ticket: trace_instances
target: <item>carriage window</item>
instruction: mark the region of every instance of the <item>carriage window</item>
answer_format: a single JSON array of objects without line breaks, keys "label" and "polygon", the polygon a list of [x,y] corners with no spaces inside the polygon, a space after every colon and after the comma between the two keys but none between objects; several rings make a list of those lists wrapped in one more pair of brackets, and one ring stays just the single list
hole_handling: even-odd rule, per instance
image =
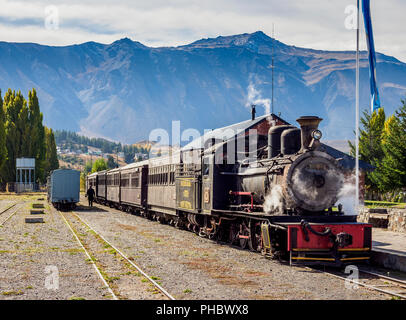
[{"label": "carriage window", "polygon": [[129,185],[129,174],[123,174],[121,180],[121,186],[124,187],[128,187]]},{"label": "carriage window", "polygon": [[203,169],[202,167],[203,174],[204,176],[208,176],[209,174],[209,165],[210,167],[209,163],[203,163]]}]

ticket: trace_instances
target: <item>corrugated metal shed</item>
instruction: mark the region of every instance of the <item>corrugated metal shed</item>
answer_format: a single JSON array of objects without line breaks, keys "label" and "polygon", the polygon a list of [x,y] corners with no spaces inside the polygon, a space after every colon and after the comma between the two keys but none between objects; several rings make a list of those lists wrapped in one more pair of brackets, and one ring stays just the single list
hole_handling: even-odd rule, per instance
[{"label": "corrugated metal shed", "polygon": [[[231,139],[244,132],[248,132],[252,128],[258,125],[264,121],[267,121],[270,116],[274,119],[286,124],[290,124],[288,122],[273,114],[268,114],[257,118],[253,120],[248,120],[228,126],[210,131],[186,145],[186,146],[181,149],[184,151],[194,149],[202,149],[208,141],[215,139],[215,143],[226,142]],[[355,158],[328,145],[322,144],[324,151],[336,159],[339,159],[340,164],[345,168],[350,170],[355,169]],[[359,165],[362,170],[369,171],[375,169],[372,165],[360,160]]]},{"label": "corrugated metal shed", "polygon": [[[340,159],[339,162],[345,169],[347,169],[351,170],[355,168],[355,158],[345,153],[327,145],[322,143],[322,147],[325,151],[325,152],[336,159]],[[370,171],[374,170],[375,167],[361,160],[360,159],[359,164],[360,169],[362,169],[366,171]]]},{"label": "corrugated metal shed", "polygon": [[248,130],[261,122],[266,120],[270,115],[265,115],[252,120],[248,120],[228,126],[222,128],[218,128],[207,132],[200,137],[194,140],[181,149],[184,151],[193,149],[195,150],[204,148],[205,144],[213,139],[215,139],[216,142],[227,141],[244,132]]}]

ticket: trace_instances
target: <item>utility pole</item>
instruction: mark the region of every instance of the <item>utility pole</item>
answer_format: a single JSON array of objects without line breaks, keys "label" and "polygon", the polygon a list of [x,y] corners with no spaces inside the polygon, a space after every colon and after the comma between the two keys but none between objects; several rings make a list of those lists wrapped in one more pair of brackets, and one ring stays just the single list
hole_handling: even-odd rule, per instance
[{"label": "utility pole", "polygon": [[119,167],[118,162],[118,147],[116,147],[116,167],[118,168]]}]

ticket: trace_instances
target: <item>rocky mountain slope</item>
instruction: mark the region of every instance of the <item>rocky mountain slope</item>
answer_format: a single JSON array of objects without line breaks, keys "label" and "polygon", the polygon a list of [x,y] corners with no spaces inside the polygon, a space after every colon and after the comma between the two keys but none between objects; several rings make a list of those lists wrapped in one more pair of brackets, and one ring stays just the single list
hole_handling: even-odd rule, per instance
[{"label": "rocky mountain slope", "polygon": [[[184,46],[152,48],[126,38],[107,45],[93,42],[63,47],[46,46],[28,43],[12,43],[0,42],[0,87],[3,93],[9,88],[19,89],[26,95],[32,86],[37,89],[46,125],[56,129],[73,130],[89,136],[98,136],[129,143],[148,138],[151,131],[159,127],[171,131],[172,120],[181,120],[181,129],[194,128],[200,131],[224,126],[248,119],[250,115],[249,105],[255,101],[259,105],[261,101],[267,103],[271,96],[272,52],[275,60],[275,113],[293,124],[298,116],[314,114],[324,118],[321,128],[326,138],[336,140],[351,138],[354,127],[355,68],[355,54],[351,52],[335,52],[315,50],[286,45],[260,32],[200,40]],[[406,95],[406,64],[393,57],[377,54],[377,74],[382,102],[388,114],[393,112]],[[369,81],[367,56],[363,52],[361,64],[361,108],[369,108]],[[263,114],[266,110],[258,107],[258,113]]]}]

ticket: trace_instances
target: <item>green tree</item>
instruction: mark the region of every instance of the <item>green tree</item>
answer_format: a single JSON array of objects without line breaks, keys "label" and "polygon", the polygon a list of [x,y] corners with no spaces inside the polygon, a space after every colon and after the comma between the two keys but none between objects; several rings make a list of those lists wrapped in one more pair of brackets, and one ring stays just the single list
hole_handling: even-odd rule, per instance
[{"label": "green tree", "polygon": [[91,161],[87,161],[86,163],[83,171],[86,176],[92,171],[92,165],[93,165]]},{"label": "green tree", "polygon": [[10,182],[15,181],[16,177],[16,172],[15,168],[16,158],[22,157],[35,158],[36,168],[36,181],[45,182],[46,173],[59,167],[57,157],[55,140],[52,130],[50,130],[47,137],[42,123],[43,119],[35,89],[29,90],[29,99],[27,103],[20,91],[16,92],[8,89],[3,101],[0,116],[0,154],[3,154],[2,149],[2,140],[3,142],[1,123],[4,123],[5,143],[8,155],[5,161],[3,155],[0,161],[0,180]]},{"label": "green tree", "polygon": [[402,99],[402,106],[390,117],[386,120],[382,138],[382,143],[384,154],[383,162],[378,166],[379,170],[377,176],[379,179],[379,189],[382,191],[395,191],[406,187],[406,101]]},{"label": "green tree", "polygon": [[26,156],[25,151],[23,148],[27,146],[27,141],[29,137],[23,137],[23,134],[26,134],[26,123],[24,123],[28,116],[28,110],[26,102],[20,91],[16,93],[16,92],[9,89],[4,97],[4,102],[3,100],[5,123],[6,141],[6,145],[8,156],[5,163],[2,168],[1,175],[4,181],[9,181],[7,182],[15,181],[16,177],[15,166],[16,158]]},{"label": "green tree", "polygon": [[92,169],[92,173],[100,171],[106,170],[108,169],[107,162],[102,158],[98,158],[94,163]]},{"label": "green tree", "polygon": [[51,171],[59,168],[59,163],[57,153],[56,144],[54,134],[52,129],[46,127],[44,128],[45,136],[45,157],[44,176],[46,177],[49,175]]},{"label": "green tree", "polygon": [[[383,108],[381,108],[371,114],[367,111],[364,111],[361,119],[361,123],[359,143],[359,148],[360,160],[364,161],[376,167],[375,171],[366,173],[366,186],[368,190],[377,191],[379,190],[379,180],[380,178],[379,167],[384,157],[384,153],[382,143],[382,135],[385,123],[385,113]],[[355,157],[355,147],[350,141],[349,143],[351,150],[351,155]]]},{"label": "green tree", "polygon": [[[29,113],[29,127],[30,143],[28,151],[29,156],[36,158],[36,173],[37,177],[41,182],[45,181],[46,174],[45,167],[47,167],[46,158],[47,147],[47,143],[51,143],[51,140],[48,141],[45,136],[45,129],[42,123],[43,121],[43,115],[40,111],[39,101],[34,87],[29,93],[29,99],[28,103]],[[50,166],[54,169],[58,167],[59,163],[57,167],[53,154],[52,158],[53,164]],[[53,145],[55,144],[55,140],[53,137]],[[48,146],[51,148],[54,146]]]},{"label": "green tree", "polygon": [[[1,170],[6,161],[7,157],[6,139],[5,122],[5,116],[3,106],[3,98],[2,100],[1,89],[0,92],[0,174],[2,170]],[[3,182],[1,174],[0,175],[0,182]]]},{"label": "green tree", "polygon": [[110,155],[108,155],[107,166],[110,169],[116,168],[117,166],[116,162],[115,162],[113,157]]}]

